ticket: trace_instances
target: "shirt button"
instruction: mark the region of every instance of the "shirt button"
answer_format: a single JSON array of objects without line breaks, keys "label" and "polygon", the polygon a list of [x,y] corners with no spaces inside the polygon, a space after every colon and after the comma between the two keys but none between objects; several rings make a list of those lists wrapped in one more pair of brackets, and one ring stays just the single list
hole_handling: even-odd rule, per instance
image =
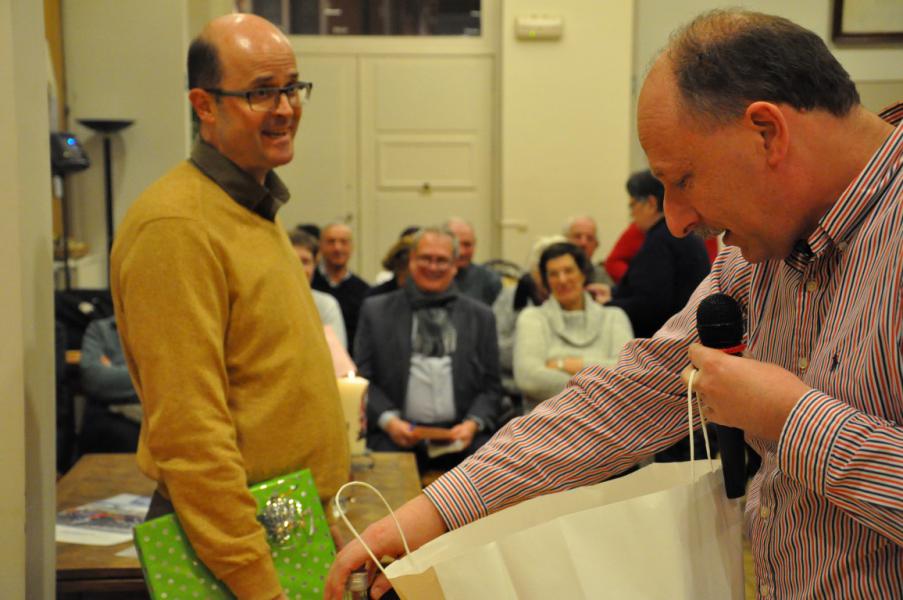
[{"label": "shirt button", "polygon": [[837,249],[842,252],[847,250],[848,246],[848,242],[842,241],[837,244]]},{"label": "shirt button", "polygon": [[818,285],[817,281],[813,280],[811,280],[806,283],[806,290],[811,293],[816,291],[818,289]]},{"label": "shirt button", "polygon": [[769,595],[770,591],[770,587],[766,584],[762,584],[759,588],[760,594],[762,597],[766,597]]},{"label": "shirt button", "polygon": [[770,508],[767,506],[762,505],[764,506],[761,506],[759,512],[760,516],[762,519],[766,519],[769,517],[770,513]]},{"label": "shirt button", "polygon": [[805,357],[800,357],[798,361],[798,365],[799,369],[805,371],[807,368],[809,363],[807,358]]}]

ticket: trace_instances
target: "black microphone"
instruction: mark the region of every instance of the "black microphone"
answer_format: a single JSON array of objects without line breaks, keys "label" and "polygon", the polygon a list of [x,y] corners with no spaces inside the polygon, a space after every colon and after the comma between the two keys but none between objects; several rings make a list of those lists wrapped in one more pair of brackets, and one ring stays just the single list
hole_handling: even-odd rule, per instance
[{"label": "black microphone", "polygon": [[[740,355],[746,347],[742,342],[744,327],[742,311],[736,300],[724,293],[715,293],[703,299],[697,309],[697,329],[702,345],[734,355]],[[726,494],[729,499],[744,496],[747,477],[745,444],[743,430],[716,424],[716,431],[721,457]]]}]

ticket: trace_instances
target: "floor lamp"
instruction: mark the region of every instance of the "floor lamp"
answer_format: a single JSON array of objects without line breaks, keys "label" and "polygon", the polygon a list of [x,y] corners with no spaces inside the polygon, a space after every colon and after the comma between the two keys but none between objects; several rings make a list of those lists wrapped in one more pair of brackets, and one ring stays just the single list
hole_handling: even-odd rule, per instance
[{"label": "floor lamp", "polygon": [[103,136],[105,191],[105,207],[107,242],[107,260],[108,264],[113,241],[113,208],[112,185],[111,152],[111,141],[112,135],[132,125],[135,120],[103,119],[78,119],[79,123]]}]

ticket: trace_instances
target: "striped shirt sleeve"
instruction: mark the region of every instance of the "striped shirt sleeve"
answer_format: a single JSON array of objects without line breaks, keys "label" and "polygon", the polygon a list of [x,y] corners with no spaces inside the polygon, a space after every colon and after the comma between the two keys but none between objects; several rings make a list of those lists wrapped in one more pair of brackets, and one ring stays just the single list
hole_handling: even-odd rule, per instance
[{"label": "striped shirt sleeve", "polygon": [[848,404],[815,390],[810,390],[796,404],[784,426],[778,448],[779,467],[788,476],[799,481],[838,506],[859,522],[903,546],[903,428],[856,410]]}]

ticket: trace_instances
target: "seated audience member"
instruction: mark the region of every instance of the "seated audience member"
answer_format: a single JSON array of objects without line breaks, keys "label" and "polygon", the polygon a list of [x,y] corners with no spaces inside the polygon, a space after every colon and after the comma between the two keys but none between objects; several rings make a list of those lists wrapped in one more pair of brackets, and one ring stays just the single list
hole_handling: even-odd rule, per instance
[{"label": "seated audience member", "polygon": [[499,275],[487,267],[473,263],[473,257],[476,246],[476,240],[472,225],[468,222],[458,217],[453,217],[447,221],[445,225],[455,236],[458,244],[457,273],[455,277],[455,283],[460,293],[472,297],[491,307],[501,290],[502,284]]},{"label": "seated audience member", "polygon": [[[616,285],[620,283],[628,268],[631,261],[639,251],[645,239],[645,234],[637,227],[635,223],[631,222],[616,242],[604,263],[605,268]],[[719,242],[717,237],[708,237],[704,241],[710,264],[714,261],[719,251]]]},{"label": "seated audience member", "polygon": [[548,247],[541,255],[539,267],[544,286],[550,290],[551,295],[541,306],[524,308],[517,320],[514,354],[514,375],[517,386],[523,394],[525,411],[530,411],[542,401],[561,392],[574,374],[591,365],[608,366],[615,364],[621,349],[633,336],[629,320],[622,310],[612,307],[604,307],[595,302],[585,288],[590,266],[589,260],[578,247],[570,243],[557,243]]},{"label": "seated audience member", "polygon": [[595,297],[602,288],[598,285],[611,285],[613,281],[609,275],[601,265],[591,262],[598,247],[597,226],[595,220],[591,217],[585,215],[571,218],[565,226],[563,233],[567,240],[581,249],[591,265],[591,269],[588,275],[587,290]]},{"label": "seated audience member", "polygon": [[366,294],[370,287],[365,281],[350,271],[349,262],[353,248],[352,232],[350,227],[343,223],[332,223],[323,228],[320,239],[320,261],[311,282],[311,288],[332,295],[339,303],[347,333],[349,350],[353,352],[353,342],[361,305]]},{"label": "seated audience member", "polygon": [[[380,285],[395,278],[395,271],[385,266],[389,255],[395,247],[395,243],[390,248],[389,252],[383,259],[382,265],[383,269],[379,271],[373,280],[373,288]],[[399,235],[398,239],[408,238],[418,231],[420,227],[415,225],[411,225],[404,228]],[[407,269],[407,262],[406,258],[404,262],[405,264],[404,269]]]},{"label": "seated audience member", "polygon": [[[409,261],[410,277],[402,289],[366,299],[362,309],[354,356],[361,376],[370,381],[367,400],[367,446],[376,451],[414,450],[421,470],[450,468],[486,442],[495,428],[501,397],[494,318],[490,309],[481,303],[459,293],[454,285],[456,250],[456,238],[447,228],[424,228],[415,235]],[[445,428],[463,450],[430,459],[430,448],[423,442],[416,425]]]},{"label": "seated audience member", "polygon": [[129,374],[118,333],[115,316],[93,320],[88,326],[83,337],[80,363],[81,383],[87,398],[80,440],[80,451],[85,452],[136,452],[142,417],[142,409]]},{"label": "seated audience member", "polygon": [[502,385],[505,393],[512,397],[520,397],[520,392],[515,384],[513,372],[515,334],[517,317],[526,306],[540,306],[548,296],[548,292],[543,285],[539,269],[539,259],[543,251],[552,244],[567,241],[562,235],[543,236],[533,243],[526,265],[526,270],[513,286],[504,286],[493,304],[493,311],[496,321],[499,350]]},{"label": "seated audience member", "polygon": [[710,270],[708,255],[702,239],[694,235],[678,238],[671,234],[666,225],[663,211],[664,189],[661,183],[648,170],[633,173],[627,183],[632,221],[645,236],[642,247],[632,261],[620,284],[612,290],[609,305],[622,308],[629,315],[636,337],[651,337],[672,316],[684,307],[692,293]]},{"label": "seated audience member", "polygon": [[[348,348],[348,340],[340,306],[335,298],[329,294],[311,288],[312,296],[323,325],[330,328],[344,348]],[[299,228],[288,234],[293,247],[301,263],[309,282],[312,281],[317,262],[318,246],[317,240],[308,232]]]},{"label": "seated audience member", "polygon": [[414,236],[414,232],[403,236],[396,241],[386,254],[381,263],[386,272],[391,273],[391,277],[367,291],[366,298],[394,291],[403,287],[409,275],[408,262],[410,249]]}]

